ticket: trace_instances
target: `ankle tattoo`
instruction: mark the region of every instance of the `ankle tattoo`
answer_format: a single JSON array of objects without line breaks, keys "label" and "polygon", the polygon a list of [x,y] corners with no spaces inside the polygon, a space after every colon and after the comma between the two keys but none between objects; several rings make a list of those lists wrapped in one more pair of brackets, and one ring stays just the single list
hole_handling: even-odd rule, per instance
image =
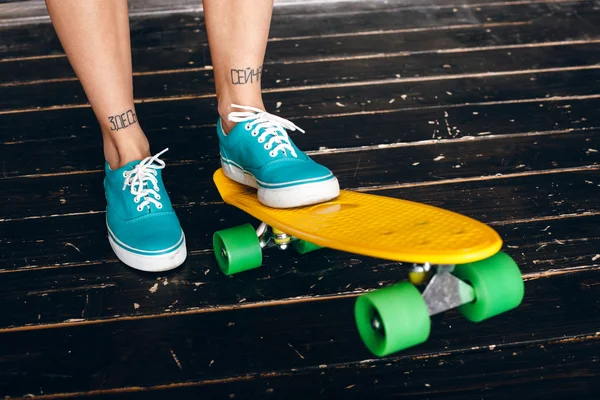
[{"label": "ankle tattoo", "polygon": [[231,69],[231,79],[233,85],[252,83],[260,81],[262,73],[263,66],[262,65],[254,69],[248,67],[245,69]]},{"label": "ankle tattoo", "polygon": [[137,123],[137,117],[133,110],[134,109],[130,109],[123,113],[108,117],[109,121],[111,125],[110,129],[113,131],[118,131],[118,130],[126,128],[131,125]]}]

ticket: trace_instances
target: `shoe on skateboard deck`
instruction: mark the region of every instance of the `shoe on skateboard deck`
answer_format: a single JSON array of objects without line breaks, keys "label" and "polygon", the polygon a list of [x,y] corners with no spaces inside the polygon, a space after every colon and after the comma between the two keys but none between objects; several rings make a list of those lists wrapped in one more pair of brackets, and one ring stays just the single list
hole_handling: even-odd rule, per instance
[{"label": "shoe on skateboard deck", "polygon": [[[274,247],[285,249],[291,245],[299,254],[326,248],[410,264],[409,280],[359,296],[355,304],[355,319],[359,335],[368,349],[377,356],[385,356],[424,343],[430,335],[431,316],[457,307],[468,320],[479,322],[515,308],[521,303],[524,295],[524,283],[518,266],[508,255],[500,251],[503,243],[499,235],[490,227],[472,218],[440,208],[405,200],[376,195],[344,190],[334,200],[314,205],[289,209],[278,209],[265,206],[258,201],[255,189],[238,183],[225,176],[221,168],[213,174],[213,179],[224,202],[240,209],[262,222],[257,229],[248,224],[219,231],[213,235],[213,246],[218,265],[224,274],[230,275],[260,267],[263,249]],[[424,287],[422,293],[417,287]]]}]

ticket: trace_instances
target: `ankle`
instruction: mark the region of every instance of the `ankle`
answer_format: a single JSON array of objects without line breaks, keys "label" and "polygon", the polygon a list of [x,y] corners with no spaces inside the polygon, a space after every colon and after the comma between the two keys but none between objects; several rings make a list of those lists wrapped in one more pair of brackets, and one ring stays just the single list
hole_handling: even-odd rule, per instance
[{"label": "ankle", "polygon": [[263,103],[261,98],[257,99],[254,99],[243,101],[220,100],[218,106],[218,112],[222,122],[222,126],[224,133],[228,133],[235,127],[237,123],[229,120],[228,115],[232,112],[239,111],[243,111],[243,110],[231,107],[233,103],[234,104],[244,106],[248,106],[256,108],[261,110],[265,110],[265,107]]},{"label": "ankle", "polygon": [[149,143],[144,133],[140,130],[136,132],[132,131],[126,133],[128,134],[116,136],[103,128],[102,130],[104,142],[104,152],[105,158],[111,169],[117,169],[122,167],[132,161],[141,160],[151,155]]}]

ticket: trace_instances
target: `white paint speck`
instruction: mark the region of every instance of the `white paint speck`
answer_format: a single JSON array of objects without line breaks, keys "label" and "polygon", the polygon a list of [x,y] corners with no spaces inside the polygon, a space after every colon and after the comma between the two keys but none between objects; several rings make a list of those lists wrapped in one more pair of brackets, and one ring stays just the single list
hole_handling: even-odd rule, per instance
[{"label": "white paint speck", "polygon": [[150,293],[156,293],[156,292],[158,289],[158,283],[155,283],[149,290]]},{"label": "white paint speck", "polygon": [[134,303],[133,305],[136,310],[140,308],[140,305],[138,303]]},{"label": "white paint speck", "polygon": [[335,104],[340,107],[345,107],[345,105],[341,104],[343,103],[337,102]]},{"label": "white paint speck", "polygon": [[404,100],[406,100],[407,96],[408,95],[404,94],[400,96],[402,97],[401,98]]},{"label": "white paint speck", "polygon": [[278,102],[277,101],[276,106],[277,109],[281,107],[282,103],[283,102]]},{"label": "white paint speck", "polygon": [[445,158],[445,156],[441,155],[437,157],[433,160],[435,161],[439,161]]}]

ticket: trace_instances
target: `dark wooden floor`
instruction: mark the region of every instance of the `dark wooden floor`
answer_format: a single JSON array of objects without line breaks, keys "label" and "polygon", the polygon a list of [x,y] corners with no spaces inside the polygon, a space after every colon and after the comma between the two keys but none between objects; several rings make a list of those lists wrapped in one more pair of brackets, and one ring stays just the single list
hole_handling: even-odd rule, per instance
[{"label": "dark wooden floor", "polygon": [[276,7],[265,65],[264,96],[268,109],[300,125],[307,134],[293,136],[297,144],[336,172],[343,187],[435,204],[479,219],[494,226],[505,241],[505,250],[519,262],[526,280],[526,296],[520,308],[480,324],[471,324],[454,311],[435,317],[429,342],[385,359],[373,358],[357,336],[352,313],[356,295],[406,278],[404,266],[329,250],[299,256],[291,252],[267,252],[263,269],[225,278],[211,254],[212,232],[253,220],[221,202],[210,176],[218,165],[215,101],[210,57],[201,13],[134,17],[131,22],[138,115],[156,153],[168,145],[166,181],[188,239],[189,261],[170,274],[142,274],[117,262],[105,235],[101,139],[92,112],[49,23],[0,27],[0,396],[45,398],[222,399],[261,398],[561,399],[598,396],[600,377],[600,3],[581,0],[404,0],[400,1],[299,2]]}]

